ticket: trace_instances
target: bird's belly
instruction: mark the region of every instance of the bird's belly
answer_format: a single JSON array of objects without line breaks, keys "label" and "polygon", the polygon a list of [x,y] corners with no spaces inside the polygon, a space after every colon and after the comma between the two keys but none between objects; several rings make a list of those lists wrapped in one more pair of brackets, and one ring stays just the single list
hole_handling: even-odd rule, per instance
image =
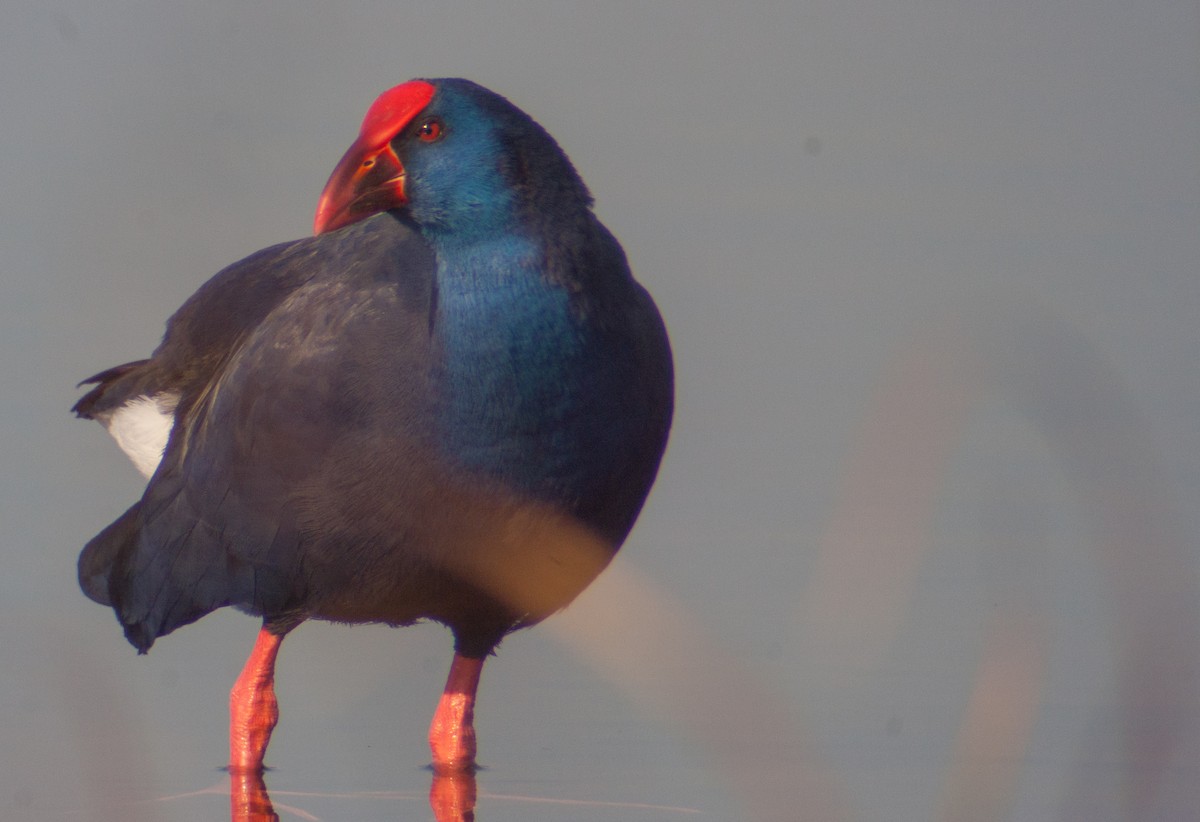
[{"label": "bird's belly", "polygon": [[174,424],[174,410],[179,398],[175,394],[164,393],[153,396],[138,396],[111,414],[105,423],[108,431],[122,450],[131,460],[139,472],[147,478],[152,476],[160,462]]},{"label": "bird's belly", "polygon": [[[472,487],[454,482],[443,484],[434,480],[435,491],[405,503],[405,512],[390,523],[370,520],[387,515],[386,506],[364,515],[358,523],[376,534],[393,534],[393,541],[353,533],[353,525],[339,531],[339,538],[313,546],[307,558],[310,579],[320,581],[311,593],[308,615],[336,621],[405,624],[426,617],[463,629],[478,622],[502,624],[504,630],[518,624],[532,624],[566,605],[594,579],[612,558],[614,546],[586,525],[559,508],[490,487]],[[347,558],[352,555],[356,560],[351,571]]]}]

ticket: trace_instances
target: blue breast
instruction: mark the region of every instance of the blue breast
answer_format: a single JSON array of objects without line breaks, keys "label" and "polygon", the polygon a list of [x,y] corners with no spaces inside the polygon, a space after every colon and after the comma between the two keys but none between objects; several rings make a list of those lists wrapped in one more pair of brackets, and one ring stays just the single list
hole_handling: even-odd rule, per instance
[{"label": "blue breast", "polygon": [[448,458],[537,498],[569,505],[591,491],[598,478],[611,470],[615,445],[623,441],[633,420],[621,414],[622,351],[609,351],[592,323],[572,303],[573,295],[564,285],[548,281],[539,271],[542,256],[534,242],[512,235],[463,249],[439,252],[435,330],[441,356],[439,440]]}]

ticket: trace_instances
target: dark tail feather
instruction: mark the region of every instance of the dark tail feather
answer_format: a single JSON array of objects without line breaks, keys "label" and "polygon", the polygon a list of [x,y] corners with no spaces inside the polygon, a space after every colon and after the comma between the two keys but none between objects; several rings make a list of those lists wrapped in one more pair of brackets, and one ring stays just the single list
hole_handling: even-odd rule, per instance
[{"label": "dark tail feather", "polygon": [[143,498],[86,545],[79,558],[79,582],[85,594],[95,601],[113,608],[129,642],[144,654],[158,638],[223,606],[238,603],[255,614],[289,615],[288,603],[303,597],[291,595],[295,585],[292,573],[256,565],[232,553],[227,544],[233,539],[229,534],[204,522],[191,505],[176,472],[159,470]]},{"label": "dark tail feather", "polygon": [[88,543],[81,552],[78,562],[78,576],[80,587],[89,598],[102,605],[113,606],[113,600],[110,588],[110,579],[115,563],[122,552],[132,549],[138,534],[138,517],[140,506],[138,502]]},{"label": "dark tail feather", "polygon": [[[80,382],[77,387],[92,384],[97,385],[76,402],[71,411],[81,418],[94,419],[97,412],[120,405],[128,396],[106,397],[113,385],[126,375],[146,364],[149,360],[140,360],[113,367],[90,377]],[[125,392],[117,392],[119,396]]]}]

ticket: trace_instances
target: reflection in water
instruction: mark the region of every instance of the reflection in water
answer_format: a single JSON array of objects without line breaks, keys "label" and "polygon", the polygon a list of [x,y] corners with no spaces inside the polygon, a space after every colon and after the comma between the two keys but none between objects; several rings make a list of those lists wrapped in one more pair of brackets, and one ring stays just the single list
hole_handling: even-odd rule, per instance
[{"label": "reflection in water", "polygon": [[442,774],[434,773],[431,786],[429,800],[437,822],[471,822],[475,819],[474,810],[477,792],[475,775],[471,772],[463,772]]},{"label": "reflection in water", "polygon": [[257,772],[239,772],[230,770],[230,802],[232,822],[276,822],[279,818],[275,812],[269,797],[261,774]]},{"label": "reflection in water", "polygon": [[[612,819],[623,819],[628,811],[657,813],[656,819],[694,816],[702,813],[698,808],[645,803],[564,798],[530,795],[489,793],[479,794],[474,772],[435,773],[432,777],[428,799],[435,822],[474,822],[476,801],[480,795],[491,802],[542,807],[580,809],[599,809],[612,814]],[[230,774],[230,802],[232,822],[274,822],[280,818],[270,798],[262,774]],[[419,795],[406,791],[370,791],[343,793],[302,791],[277,791],[278,796],[296,797],[297,801],[316,799],[391,801],[413,802],[421,800]],[[301,806],[278,804],[286,818],[297,818],[317,822],[321,818]],[[156,800],[162,802],[212,794],[224,790],[218,785],[208,789]]]},{"label": "reflection in water", "polygon": [[[428,799],[436,822],[474,822],[477,791],[475,775],[471,772],[439,773],[434,772]],[[278,822],[279,818],[273,807],[262,774],[255,772],[238,772],[230,771],[230,796],[231,822]],[[291,812],[303,818],[316,818],[292,807]]]}]

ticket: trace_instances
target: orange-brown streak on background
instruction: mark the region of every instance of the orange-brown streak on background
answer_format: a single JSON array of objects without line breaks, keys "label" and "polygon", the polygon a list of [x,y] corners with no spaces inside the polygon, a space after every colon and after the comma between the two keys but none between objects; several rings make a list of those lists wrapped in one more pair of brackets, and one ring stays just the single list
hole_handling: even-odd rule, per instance
[{"label": "orange-brown streak on background", "polygon": [[694,742],[716,773],[724,777],[742,802],[745,822],[842,822],[852,819],[838,775],[817,759],[790,706],[755,674],[706,635],[696,618],[663,589],[635,571],[630,562],[616,562],[596,585],[604,590],[584,596],[571,608],[545,625],[600,672],[625,689],[652,716],[666,720]]},{"label": "orange-brown streak on background", "polygon": [[[585,597],[549,624],[567,644],[651,711],[691,737],[743,801],[746,822],[837,822],[848,819],[835,776],[817,761],[784,700],[767,690],[761,679],[713,642],[697,624],[697,618],[625,562],[609,569],[599,582],[608,591],[608,598]],[[486,532],[493,538],[486,549],[463,557],[456,571],[516,611],[542,615],[565,603],[602,571],[611,556],[607,544],[570,518],[528,506],[501,513]],[[431,800],[439,801],[437,783]]]},{"label": "orange-brown streak on background", "polygon": [[[1200,675],[1193,637],[1200,622],[1200,586],[1196,576],[1193,541],[1137,400],[1114,367],[1068,325],[1038,311],[991,312],[981,321],[980,350],[986,352],[991,381],[1035,423],[1065,467],[1072,486],[1078,492],[1095,541],[1097,557],[1111,592],[1112,613],[1111,626],[1122,724],[1125,818],[1136,820],[1153,818],[1164,776],[1185,746],[1200,744]],[[1167,819],[1190,813],[1200,806],[1200,781],[1193,778],[1172,781]],[[1084,808],[1089,800],[1082,793],[1067,803]]]},{"label": "orange-brown streak on background", "polygon": [[802,598],[801,630],[810,645],[858,670],[877,663],[890,645],[904,620],[920,563],[931,542],[931,524],[950,458],[960,441],[969,414],[981,393],[972,373],[969,340],[956,322],[935,324],[907,346],[888,368],[846,466],[836,504],[821,542],[819,556]]},{"label": "orange-brown streak on background", "polygon": [[974,685],[945,777],[936,820],[943,822],[975,822],[1006,819],[1025,763],[1025,754],[1031,738],[1046,672],[1048,649],[1046,626],[1039,614],[1018,612],[1008,609],[993,617],[987,632],[983,657],[976,672]]}]

